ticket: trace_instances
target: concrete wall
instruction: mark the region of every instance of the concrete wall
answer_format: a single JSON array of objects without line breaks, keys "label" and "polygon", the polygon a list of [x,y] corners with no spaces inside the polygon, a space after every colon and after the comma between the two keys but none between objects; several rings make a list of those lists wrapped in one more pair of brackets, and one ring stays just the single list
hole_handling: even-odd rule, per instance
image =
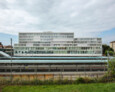
[{"label": "concrete wall", "polygon": [[0,75],[0,80],[10,80],[12,76],[13,80],[32,80],[36,79],[41,80],[47,80],[51,79],[55,80],[62,79],[62,80],[66,79],[71,80],[75,80],[80,77],[84,77],[95,78],[101,77],[107,72],[102,71],[104,72],[98,71],[100,72],[72,72],[68,73],[64,72],[52,73],[46,73],[32,74],[31,73],[27,74],[11,74],[13,75],[9,74],[4,74]]}]

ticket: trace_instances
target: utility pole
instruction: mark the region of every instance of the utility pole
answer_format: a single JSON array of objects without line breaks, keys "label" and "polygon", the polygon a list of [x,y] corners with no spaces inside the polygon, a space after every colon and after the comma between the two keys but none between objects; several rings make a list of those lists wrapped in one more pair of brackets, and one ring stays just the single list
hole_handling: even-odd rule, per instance
[{"label": "utility pole", "polygon": [[108,59],[107,64],[107,68],[108,74],[107,72],[108,78],[108,83],[109,81],[109,52],[107,50],[107,55]]},{"label": "utility pole", "polygon": [[11,43],[11,84],[12,82],[12,59],[13,53],[12,42],[12,38],[10,39]]}]

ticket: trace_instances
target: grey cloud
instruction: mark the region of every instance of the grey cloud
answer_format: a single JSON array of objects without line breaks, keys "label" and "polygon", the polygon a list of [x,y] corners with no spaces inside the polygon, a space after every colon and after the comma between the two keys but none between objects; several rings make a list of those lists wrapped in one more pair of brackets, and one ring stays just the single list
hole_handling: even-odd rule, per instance
[{"label": "grey cloud", "polygon": [[[115,8],[115,0],[71,0],[13,0],[12,2],[7,0],[4,0],[4,2],[0,2],[0,32],[2,32],[16,34],[21,31],[55,31],[59,32],[66,31],[70,31],[75,32],[75,35],[78,36],[96,36],[101,32],[111,29],[115,27],[115,12],[114,14]],[[3,6],[5,6],[4,8],[3,10]]]}]

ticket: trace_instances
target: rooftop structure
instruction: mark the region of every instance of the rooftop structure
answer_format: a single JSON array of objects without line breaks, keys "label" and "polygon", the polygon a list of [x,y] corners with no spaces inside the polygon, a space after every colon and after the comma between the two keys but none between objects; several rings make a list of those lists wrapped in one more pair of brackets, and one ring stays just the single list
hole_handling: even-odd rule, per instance
[{"label": "rooftop structure", "polygon": [[101,38],[74,38],[74,33],[69,32],[68,34],[67,32],[65,33],[47,32],[36,32],[38,33],[33,32],[29,33],[23,32],[21,33],[19,33],[19,43],[14,45],[14,56],[102,56],[102,42]]}]

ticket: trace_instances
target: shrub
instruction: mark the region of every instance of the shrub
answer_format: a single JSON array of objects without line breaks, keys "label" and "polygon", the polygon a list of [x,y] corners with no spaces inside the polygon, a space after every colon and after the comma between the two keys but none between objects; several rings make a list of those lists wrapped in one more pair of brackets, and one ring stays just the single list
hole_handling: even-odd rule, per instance
[{"label": "shrub", "polygon": [[35,79],[36,80],[31,80],[30,83],[32,85],[38,85],[39,84],[39,80]]},{"label": "shrub", "polygon": [[86,77],[85,79],[84,77],[84,82],[87,83],[94,83],[94,79],[91,79]]},{"label": "shrub", "polygon": [[107,74],[102,77],[98,79],[98,82],[106,83],[107,82],[111,82],[115,79],[110,75]]},{"label": "shrub", "polygon": [[54,80],[54,84],[58,84],[58,85],[63,83],[63,80],[59,79],[58,80]]},{"label": "shrub", "polygon": [[86,83],[96,83],[97,81],[97,79],[92,79],[87,77],[85,78],[79,77],[81,78],[79,78],[75,81],[74,82],[75,84]]},{"label": "shrub", "polygon": [[81,83],[85,83],[85,82],[84,78],[80,77],[81,78],[76,78],[78,79],[74,82],[78,84]]},{"label": "shrub", "polygon": [[112,77],[113,78],[115,78],[115,58],[114,58],[108,61],[108,75]]},{"label": "shrub", "polygon": [[8,80],[2,79],[4,80],[0,80],[0,85],[2,85],[7,84],[7,85],[11,83],[11,82],[12,81]]},{"label": "shrub", "polygon": [[45,80],[44,79],[43,84],[48,85],[53,85],[54,83],[55,82],[51,79],[49,80]]},{"label": "shrub", "polygon": [[23,85],[30,85],[30,81],[24,80],[22,80],[20,84]]}]

